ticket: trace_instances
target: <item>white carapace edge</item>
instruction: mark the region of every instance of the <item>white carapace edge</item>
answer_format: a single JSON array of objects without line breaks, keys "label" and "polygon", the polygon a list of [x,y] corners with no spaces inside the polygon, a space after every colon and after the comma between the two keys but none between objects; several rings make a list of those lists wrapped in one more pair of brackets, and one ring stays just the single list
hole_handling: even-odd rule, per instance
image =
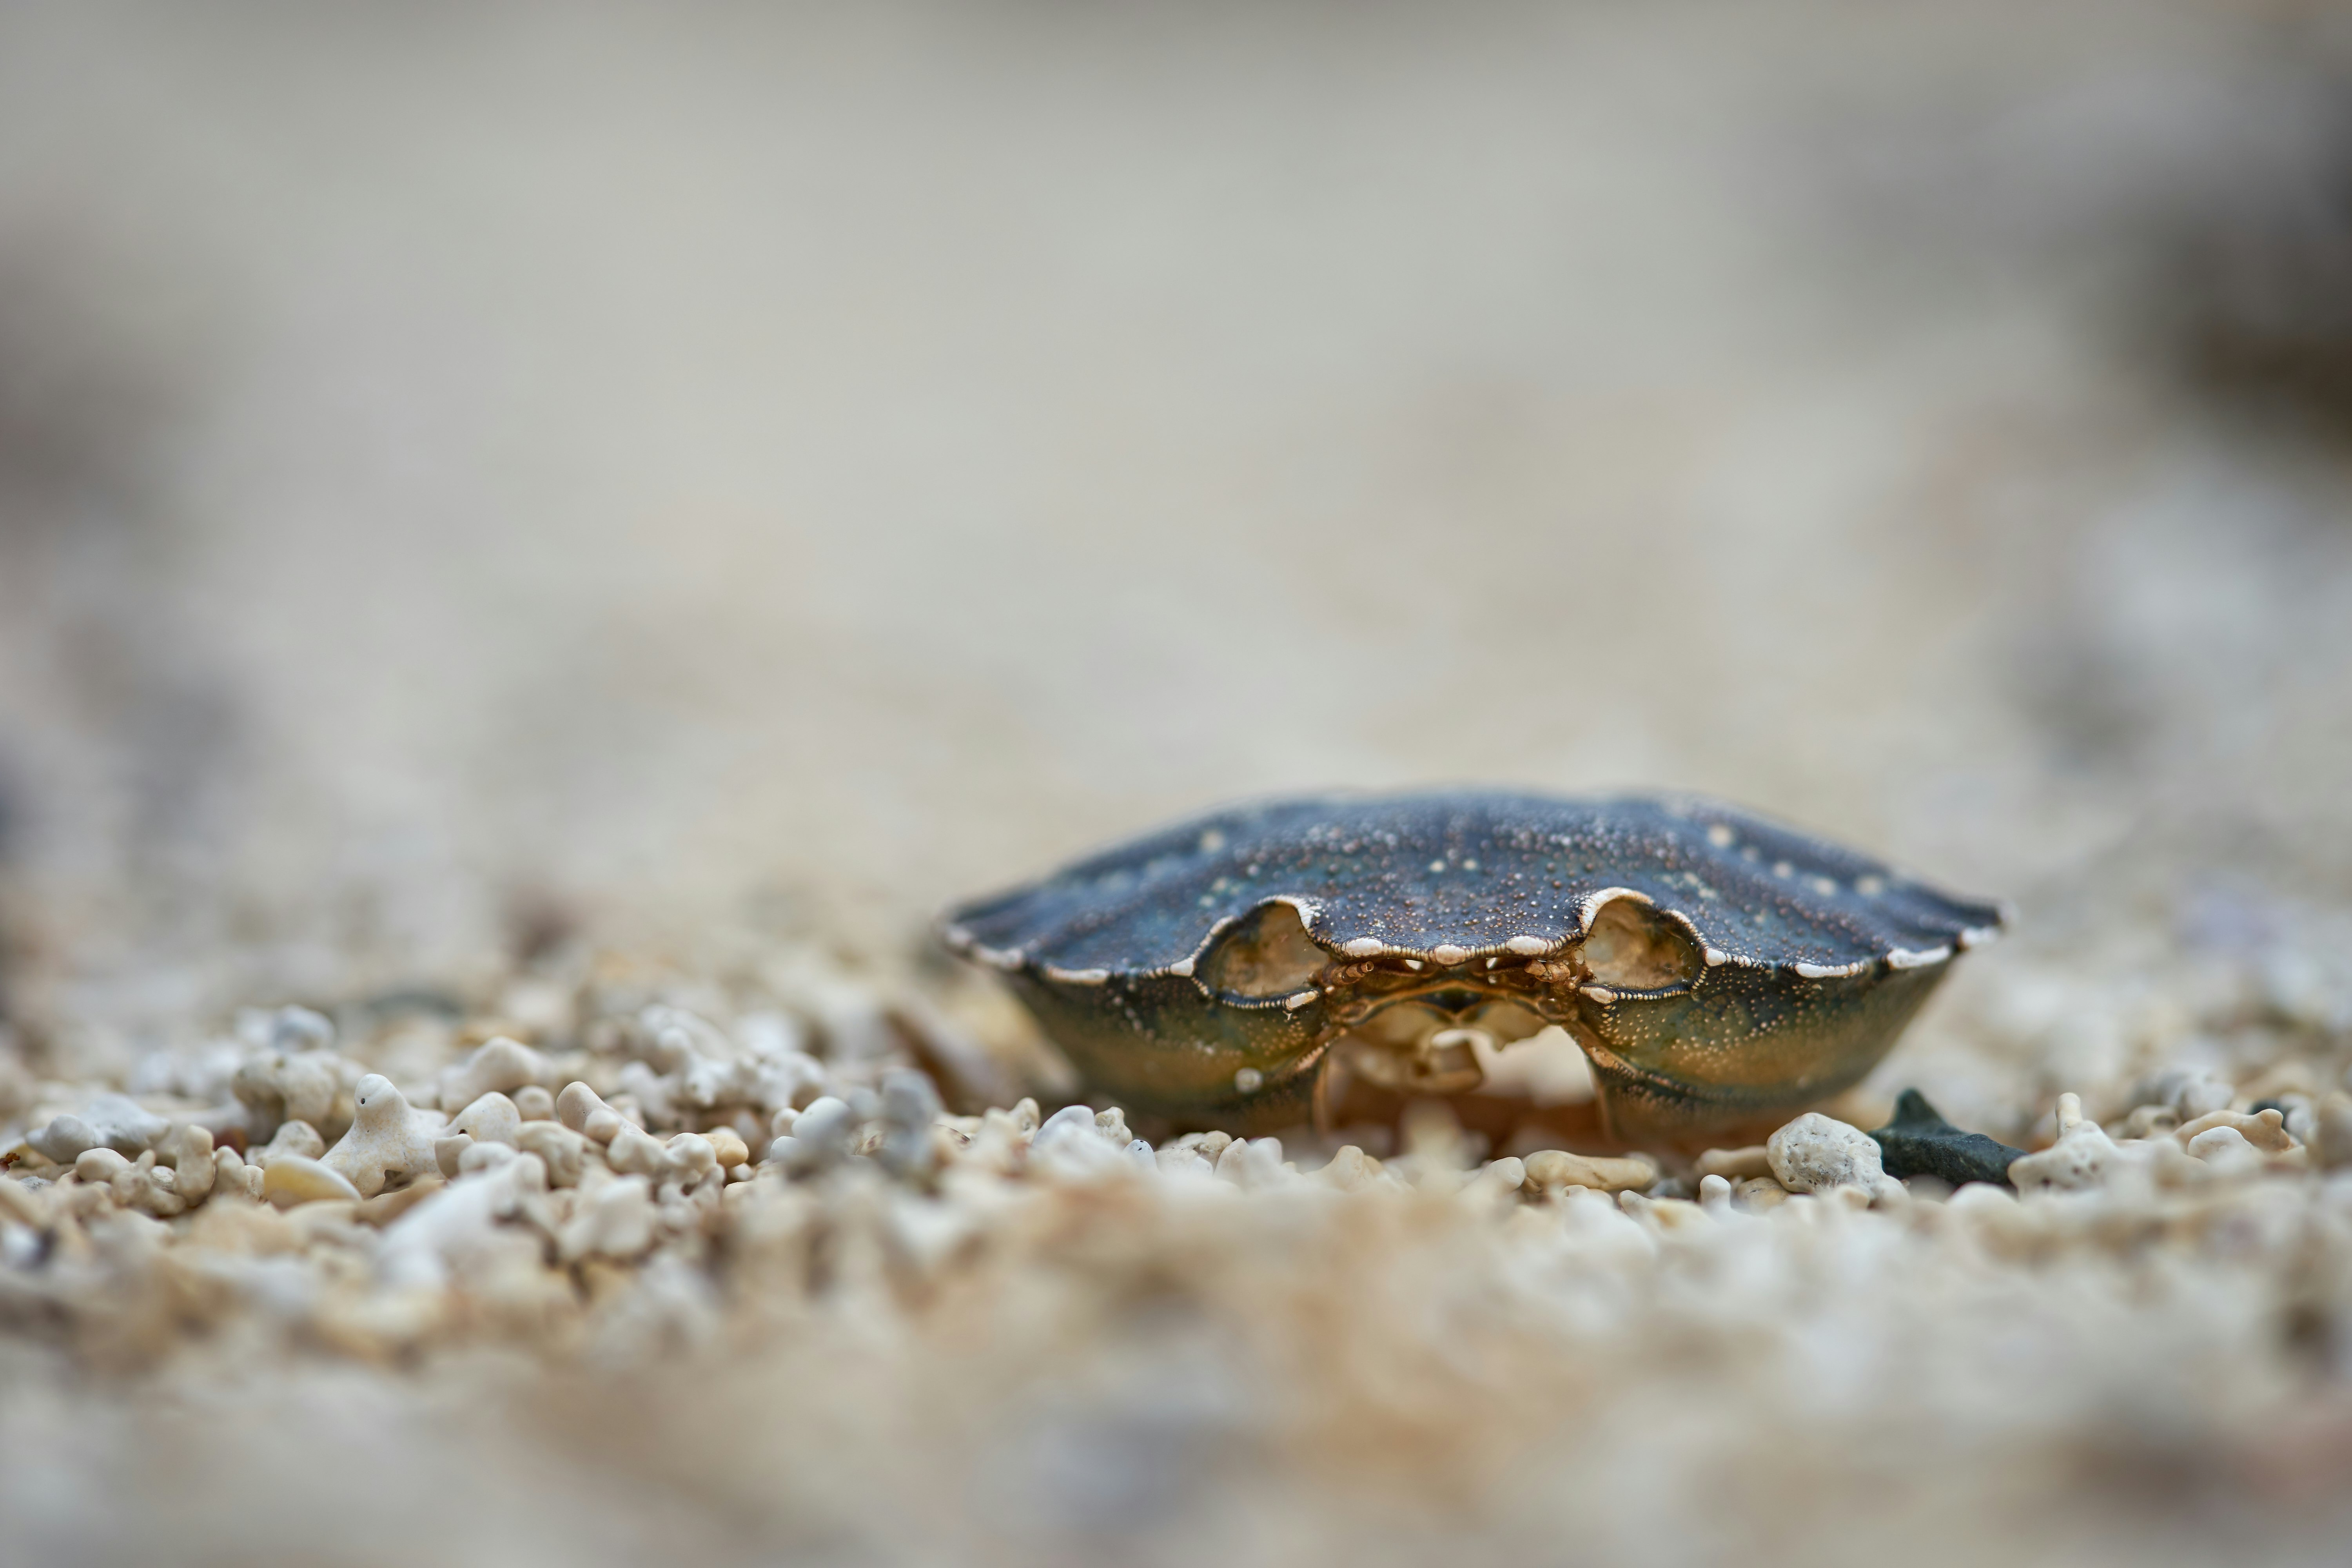
[{"label": "white carapace edge", "polygon": [[[1757,970],[1785,969],[1809,982],[1852,978],[1872,972],[1880,963],[1897,972],[1947,963],[1958,951],[1973,950],[1997,940],[2014,915],[2011,905],[2000,904],[2000,925],[1963,929],[1951,942],[1927,949],[1890,948],[1885,954],[1834,966],[1800,961],[1777,963],[1730,954],[1706,942],[1688,918],[1672,908],[1658,912],[1676,923],[1703,954],[1706,970],[1728,965]],[[1339,956],[1360,961],[1383,957],[1431,962],[1450,968],[1486,955],[1491,968],[1501,956],[1533,958],[1561,952],[1589,936],[1598,912],[1609,902],[1627,898],[1656,910],[1655,900],[1638,889],[1613,886],[1588,895],[1579,902],[1580,930],[1553,940],[1531,933],[1517,933],[1496,946],[1472,948],[1443,942],[1426,950],[1400,947],[1371,937],[1356,938],[1336,948]],[[1021,948],[995,949],[978,943],[965,928],[952,923],[940,927],[940,939],[952,950],[992,967],[1009,972],[1029,967],[1029,957]],[[1139,971],[1139,978],[1163,976],[1193,979],[1204,995],[1218,994],[1195,978],[1197,966],[1215,942],[1243,917],[1225,916],[1215,922],[1188,956],[1162,967]],[[1069,969],[1043,963],[1036,966],[1045,978],[1063,984],[1091,986],[1107,984],[1111,971],[1102,968]],[[1311,900],[1278,895],[1261,901],[1251,912],[1275,902],[1291,905],[1310,937],[1322,906]],[[1257,1001],[1296,1012],[1321,993],[1310,989]],[[1604,1005],[1619,999],[1616,990],[1588,984],[1579,993]],[[1704,972],[1691,983],[1694,988],[1704,979]]]}]

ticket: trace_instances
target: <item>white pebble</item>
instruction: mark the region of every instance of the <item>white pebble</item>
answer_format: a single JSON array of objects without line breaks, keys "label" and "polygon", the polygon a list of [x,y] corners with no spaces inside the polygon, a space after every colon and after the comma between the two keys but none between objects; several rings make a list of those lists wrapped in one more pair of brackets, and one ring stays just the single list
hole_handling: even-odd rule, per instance
[{"label": "white pebble", "polygon": [[794,1123],[794,1136],[802,1140],[846,1149],[858,1119],[853,1108],[844,1099],[824,1095],[803,1108]]},{"label": "white pebble", "polygon": [[2259,1169],[2263,1163],[2263,1153],[2235,1127],[2217,1124],[2186,1141],[2188,1153],[2221,1170],[2235,1172]]},{"label": "white pebble", "polygon": [[163,1150],[173,1168],[175,1190],[184,1201],[192,1205],[203,1202],[209,1195],[216,1181],[215,1151],[210,1131],[201,1126],[184,1124],[166,1139]]},{"label": "white pebble", "polygon": [[1246,1140],[1237,1139],[1226,1145],[1216,1163],[1216,1175],[1246,1189],[1263,1188],[1277,1183],[1286,1175],[1281,1141],[1269,1137]]},{"label": "white pebble", "polygon": [[885,1075],[882,1090],[882,1117],[886,1131],[878,1155],[886,1168],[901,1176],[920,1177],[929,1173],[936,1163],[931,1129],[943,1109],[937,1089],[926,1074],[903,1068]]},{"label": "white pebble", "polygon": [[1082,1104],[1066,1107],[1049,1117],[1030,1140],[1028,1161],[1030,1169],[1041,1174],[1073,1181],[1087,1181],[1129,1168],[1124,1147],[1130,1140],[1120,1138],[1115,1143],[1090,1107]]},{"label": "white pebble", "polygon": [[79,1153],[73,1163],[76,1176],[85,1184],[102,1185],[110,1184],[116,1175],[130,1169],[132,1163],[120,1152],[105,1147],[90,1147]]},{"label": "white pebble", "polygon": [[669,1173],[670,1163],[667,1151],[660,1142],[641,1130],[624,1125],[606,1147],[607,1161],[615,1172],[657,1178]]},{"label": "white pebble", "polygon": [[215,1189],[237,1196],[257,1198],[261,1195],[262,1172],[258,1166],[247,1164],[234,1148],[223,1146],[214,1149]]},{"label": "white pebble", "polygon": [[1097,1124],[1094,1110],[1084,1103],[1066,1107],[1047,1118],[1032,1138],[1033,1150],[1051,1144],[1065,1137],[1075,1136],[1094,1137]]},{"label": "white pebble", "polygon": [[1560,1150],[1544,1150],[1527,1155],[1523,1163],[1528,1184],[1547,1193],[1579,1187],[1607,1192],[1643,1191],[1656,1183],[1660,1170],[1655,1161],[1642,1153],[1620,1158],[1581,1155]]},{"label": "white pebble", "polygon": [[2018,1159],[2008,1169],[2011,1182],[2019,1192],[2085,1190],[2103,1184],[2110,1172],[2121,1163],[2121,1152],[2099,1125],[2083,1115],[2079,1096],[2070,1093],[2060,1096],[2056,1114],[2060,1138],[2050,1148]]},{"label": "white pebble", "polygon": [[2177,1068],[2159,1074],[2142,1088],[2141,1096],[2147,1103],[2171,1110],[2182,1123],[2231,1106],[2235,1094],[2234,1086],[2206,1070],[2195,1068]]},{"label": "white pebble", "polygon": [[559,1249],[565,1259],[573,1260],[591,1255],[625,1259],[639,1256],[653,1245],[657,1216],[652,1199],[650,1184],[643,1176],[625,1176],[599,1188],[562,1230]]},{"label": "white pebble", "polygon": [[83,1152],[102,1145],[96,1130],[80,1117],[68,1113],[56,1116],[43,1128],[26,1138],[26,1144],[58,1165],[74,1165]]},{"label": "white pebble", "polygon": [[1458,1195],[1475,1206],[1499,1205],[1507,1200],[1515,1200],[1527,1180],[1525,1163],[1517,1157],[1507,1156],[1486,1163],[1465,1177]]},{"label": "white pebble", "polygon": [[375,1073],[362,1078],[354,1089],[352,1124],[332,1150],[320,1157],[323,1164],[348,1181],[362,1198],[376,1196],[394,1176],[412,1179],[436,1170],[436,1142],[440,1119],[436,1113],[415,1110],[389,1079]]},{"label": "white pebble", "polygon": [[719,1163],[716,1147],[709,1138],[698,1133],[681,1132],[673,1136],[663,1148],[669,1172],[690,1182],[698,1181],[718,1170]]},{"label": "white pebble", "polygon": [[856,1128],[856,1113],[844,1100],[824,1095],[803,1110],[796,1118],[791,1136],[777,1138],[768,1155],[790,1173],[802,1174],[824,1169],[845,1160],[851,1152],[851,1141]]},{"label": "white pebble", "polygon": [[542,1160],[551,1185],[557,1187],[575,1186],[582,1177],[588,1142],[583,1135],[551,1121],[532,1121],[525,1122],[516,1136],[516,1147]]},{"label": "white pebble", "polygon": [[546,1171],[538,1160],[506,1144],[478,1144],[472,1151],[488,1163],[424,1199],[388,1226],[374,1263],[381,1278],[394,1287],[432,1289],[446,1283],[452,1267],[495,1246],[497,1222],[518,1214],[547,1190]]},{"label": "white pebble", "polygon": [[502,1092],[491,1091],[474,1100],[447,1121],[447,1133],[464,1133],[478,1142],[513,1143],[524,1121],[515,1101]]},{"label": "white pebble", "polygon": [[632,1125],[583,1082],[575,1080],[566,1086],[556,1098],[556,1113],[561,1124],[600,1144],[609,1143],[623,1127]]},{"label": "white pebble", "polygon": [[442,1071],[438,1083],[438,1101],[441,1107],[466,1106],[490,1092],[505,1093],[546,1081],[554,1075],[545,1057],[526,1045],[505,1037],[496,1037],[459,1062]]},{"label": "white pebble", "polygon": [[296,1051],[274,1051],[245,1059],[233,1072],[230,1089],[243,1107],[247,1137],[268,1140],[288,1121],[302,1121],[319,1129],[345,1127],[352,1115],[352,1097],[363,1070],[357,1065],[323,1049],[307,1048]]},{"label": "white pebble", "polygon": [[256,1049],[289,1053],[320,1051],[332,1045],[335,1036],[334,1025],[327,1016],[312,1009],[296,1005],[273,1008],[241,1008],[235,1024],[239,1040]]},{"label": "white pebble", "polygon": [[123,1094],[104,1094],[92,1098],[80,1115],[60,1115],[25,1140],[27,1144],[58,1164],[74,1164],[84,1150],[102,1146],[132,1158],[147,1151],[163,1138],[170,1125],[165,1119],[149,1112]]},{"label": "white pebble", "polygon": [[[1379,1162],[1367,1155],[1360,1146],[1349,1144],[1341,1147],[1316,1175],[1322,1184],[1345,1191],[1359,1191],[1369,1187],[1382,1178],[1382,1171]],[[1522,1161],[1523,1176],[1527,1167]]]},{"label": "white pebble", "polygon": [[470,1143],[457,1156],[452,1179],[497,1170],[525,1157],[514,1145],[501,1143]]},{"label": "white pebble", "polygon": [[280,1154],[271,1160],[263,1172],[262,1195],[281,1208],[315,1201],[343,1199],[357,1202],[362,1195],[351,1181],[314,1158],[292,1154]]},{"label": "white pebble", "polygon": [[1213,1164],[1197,1145],[1172,1142],[1154,1151],[1155,1168],[1160,1173],[1191,1175],[1213,1176]]},{"label": "white pebble", "polygon": [[1861,1130],[1815,1111],[1797,1118],[1778,1130],[1766,1143],[1767,1154],[1775,1179],[1791,1193],[1820,1193],[1847,1185],[1874,1195],[1898,1185],[1885,1174],[1878,1144]]},{"label": "white pebble", "polygon": [[302,1120],[289,1120],[280,1124],[269,1142],[259,1153],[257,1163],[266,1168],[281,1157],[292,1156],[313,1160],[320,1159],[326,1152],[326,1142],[314,1126]]}]

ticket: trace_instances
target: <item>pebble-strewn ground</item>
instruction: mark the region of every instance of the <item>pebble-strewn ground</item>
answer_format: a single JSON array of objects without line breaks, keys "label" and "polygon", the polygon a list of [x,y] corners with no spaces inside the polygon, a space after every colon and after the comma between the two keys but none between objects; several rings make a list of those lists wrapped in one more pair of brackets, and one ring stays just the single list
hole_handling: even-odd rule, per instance
[{"label": "pebble-strewn ground", "polygon": [[480,1014],[426,1005],[247,1011],[219,1041],[143,1064],[130,1097],[94,1084],[12,1081],[7,1180],[0,1188],[0,1511],[25,1562],[609,1561],[656,1551],[714,1561],[1392,1562],[1454,1554],[1539,1560],[1848,1562],[2332,1560],[2352,1507],[2352,993],[2337,954],[2286,946],[2125,1002],[2090,975],[1978,988],[1947,1033],[1979,1055],[2032,1047],[2033,1016],[2171,1013],[2109,1075],[2073,1082],[2088,1113],[2006,1187],[1851,1180],[1790,1194],[1757,1154],[1708,1157],[1733,1179],[1538,1153],[1489,1160],[1442,1115],[1413,1121],[1391,1157],[1208,1135],[1142,1143],[1116,1110],[940,1100],[1024,1087],[1014,1031],[981,1007],[797,955],[723,988],[593,963],[518,977]]},{"label": "pebble-strewn ground", "polygon": [[[385,6],[90,0],[0,6],[0,1563],[1708,1563],[2341,1562],[2352,1532],[2352,1211],[2342,1103],[2352,1035],[2352,30],[2341,8],[2287,0],[1689,0],[1076,6],[1000,0]],[[1323,1143],[1172,1144],[1079,1094],[1006,1002],[919,939],[936,910],[1213,803],[1278,791],[1449,784],[1718,795],[2018,909],[1799,1159],[1729,1151],[1709,1170],[1591,1164],[1526,1140],[1479,1149],[1435,1119]],[[1874,1181],[1856,1140],[1915,1086],[1956,1122],[2033,1151],[2022,1194]]]}]

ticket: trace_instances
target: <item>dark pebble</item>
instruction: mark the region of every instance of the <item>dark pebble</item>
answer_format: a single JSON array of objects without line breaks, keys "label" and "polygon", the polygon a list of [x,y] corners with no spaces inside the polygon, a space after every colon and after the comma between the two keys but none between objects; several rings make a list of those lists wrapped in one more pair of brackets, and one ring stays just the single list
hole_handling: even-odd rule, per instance
[{"label": "dark pebble", "polygon": [[1883,1165],[1888,1174],[1898,1179],[1919,1175],[1936,1176],[1957,1186],[1972,1181],[2009,1185],[2008,1166],[2024,1153],[1981,1133],[1965,1131],[1950,1124],[1916,1089],[1905,1090],[1898,1099],[1893,1121],[1869,1134],[1881,1147]]}]

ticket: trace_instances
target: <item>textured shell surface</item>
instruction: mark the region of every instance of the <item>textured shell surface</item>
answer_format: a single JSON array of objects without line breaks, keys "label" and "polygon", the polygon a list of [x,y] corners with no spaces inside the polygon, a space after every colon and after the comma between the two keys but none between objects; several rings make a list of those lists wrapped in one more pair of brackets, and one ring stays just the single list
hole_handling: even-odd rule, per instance
[{"label": "textured shell surface", "polygon": [[1879,963],[1934,963],[2000,929],[2000,906],[1946,894],[1868,857],[1718,803],[1691,797],[1636,795],[1584,799],[1460,788],[1395,795],[1334,795],[1259,802],[1213,813],[1084,859],[1036,883],[951,910],[944,928],[950,944],[1004,967],[1048,966],[1064,972],[1170,973],[1199,956],[1220,929],[1273,900],[1293,902],[1316,942],[1331,949],[1425,956],[1447,945],[1475,954],[1556,950],[1581,934],[1596,895],[1626,889],[1686,921],[1715,963],[1834,971]]}]

